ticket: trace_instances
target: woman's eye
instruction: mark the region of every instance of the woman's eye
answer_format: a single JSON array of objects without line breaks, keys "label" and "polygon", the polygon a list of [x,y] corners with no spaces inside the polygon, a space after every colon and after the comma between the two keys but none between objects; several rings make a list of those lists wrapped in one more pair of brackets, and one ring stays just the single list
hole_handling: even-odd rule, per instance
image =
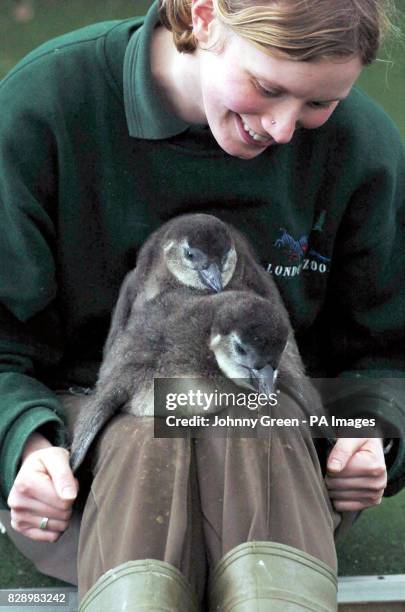
[{"label": "woman's eye", "polygon": [[309,106],[312,108],[319,109],[328,108],[332,105],[332,101],[324,102],[310,101],[312,102],[308,102],[308,106]]},{"label": "woman's eye", "polygon": [[279,92],[274,90],[268,89],[258,82],[256,82],[256,88],[259,90],[260,94],[266,97],[275,97],[279,95]]}]

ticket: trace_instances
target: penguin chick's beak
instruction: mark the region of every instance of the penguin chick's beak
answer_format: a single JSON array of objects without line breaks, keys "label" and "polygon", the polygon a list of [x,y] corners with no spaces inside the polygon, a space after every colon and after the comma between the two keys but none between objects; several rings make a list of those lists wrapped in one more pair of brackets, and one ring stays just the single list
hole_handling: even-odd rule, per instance
[{"label": "penguin chick's beak", "polygon": [[205,286],[217,292],[221,292],[223,288],[221,274],[219,267],[216,263],[212,263],[208,268],[200,270],[198,272],[200,279]]},{"label": "penguin chick's beak", "polygon": [[275,384],[277,376],[277,370],[275,370],[269,365],[259,370],[255,369],[249,369],[250,377],[250,381],[253,388],[259,393],[263,393],[268,396],[275,392]]}]

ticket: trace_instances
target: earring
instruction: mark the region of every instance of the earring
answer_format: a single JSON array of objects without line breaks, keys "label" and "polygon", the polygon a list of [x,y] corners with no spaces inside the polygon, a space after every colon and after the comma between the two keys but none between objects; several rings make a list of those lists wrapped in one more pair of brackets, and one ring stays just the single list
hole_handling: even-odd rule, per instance
[{"label": "earring", "polygon": [[276,121],[275,120],[271,120],[271,125],[275,125],[276,123]]}]

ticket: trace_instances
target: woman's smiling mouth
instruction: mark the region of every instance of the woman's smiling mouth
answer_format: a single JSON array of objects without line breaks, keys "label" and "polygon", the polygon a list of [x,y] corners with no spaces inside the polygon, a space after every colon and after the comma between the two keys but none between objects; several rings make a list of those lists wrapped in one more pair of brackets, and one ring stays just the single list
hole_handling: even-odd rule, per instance
[{"label": "woman's smiling mouth", "polygon": [[235,113],[235,118],[238,131],[243,141],[250,145],[253,144],[257,146],[268,146],[275,141],[269,136],[264,136],[255,132],[239,114]]}]

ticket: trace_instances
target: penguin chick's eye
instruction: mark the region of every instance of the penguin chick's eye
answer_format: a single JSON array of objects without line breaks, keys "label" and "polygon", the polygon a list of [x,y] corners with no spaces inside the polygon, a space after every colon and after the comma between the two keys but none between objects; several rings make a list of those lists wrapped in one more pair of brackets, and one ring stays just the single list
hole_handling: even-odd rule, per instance
[{"label": "penguin chick's eye", "polygon": [[245,356],[247,354],[245,349],[242,346],[242,345],[237,342],[235,344],[235,348],[238,354]]},{"label": "penguin chick's eye", "polygon": [[206,259],[203,253],[198,249],[187,246],[183,248],[183,253],[185,260],[194,266],[200,266],[204,265],[205,259]]}]

